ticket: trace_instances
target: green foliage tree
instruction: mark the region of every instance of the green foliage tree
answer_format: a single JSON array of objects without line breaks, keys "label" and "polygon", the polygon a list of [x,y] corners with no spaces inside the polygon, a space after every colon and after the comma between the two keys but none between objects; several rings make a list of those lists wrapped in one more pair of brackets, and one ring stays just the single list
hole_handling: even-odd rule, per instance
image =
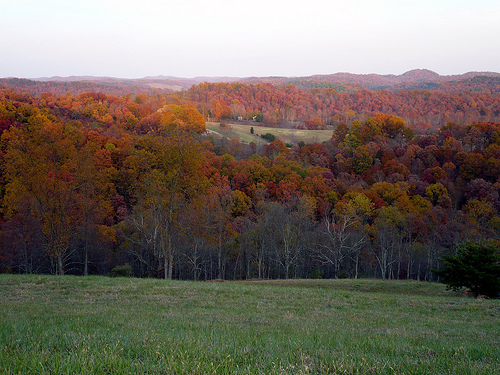
[{"label": "green foliage tree", "polygon": [[500,253],[497,246],[492,242],[473,243],[467,242],[459,248],[456,255],[447,255],[442,258],[443,268],[432,271],[441,278],[441,282],[447,285],[447,289],[459,290],[463,287],[470,289],[475,299],[480,295],[484,295],[493,298],[498,298],[500,295]]},{"label": "green foliage tree", "polygon": [[277,139],[275,135],[271,133],[267,133],[263,135],[260,136],[265,139],[266,139],[270,142],[272,142],[276,140]]},{"label": "green foliage tree", "polygon": [[425,195],[430,199],[433,204],[436,204],[439,200],[440,198],[444,196],[448,196],[448,192],[446,188],[440,183],[436,183],[428,186],[425,190]]},{"label": "green foliage tree", "polygon": [[360,174],[372,166],[373,162],[373,158],[372,158],[368,149],[365,145],[363,145],[356,148],[354,152],[353,159],[353,168],[356,173]]}]

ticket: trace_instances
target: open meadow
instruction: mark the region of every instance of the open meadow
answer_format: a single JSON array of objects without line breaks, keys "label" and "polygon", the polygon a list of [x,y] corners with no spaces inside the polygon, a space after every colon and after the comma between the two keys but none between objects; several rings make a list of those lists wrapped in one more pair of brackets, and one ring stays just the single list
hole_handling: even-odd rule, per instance
[{"label": "open meadow", "polygon": [[444,285],[410,281],[354,280],[293,280],[218,282],[193,282],[124,278],[29,275],[0,275],[0,373],[5,374],[448,374],[500,374],[500,300],[462,298],[456,293],[446,291]]},{"label": "open meadow", "polygon": [[[248,143],[253,142],[257,145],[261,145],[269,143],[269,142],[260,136],[270,132],[283,142],[296,145],[300,141],[307,143],[321,143],[327,141],[332,137],[333,131],[331,130],[312,130],[296,129],[276,128],[253,125],[235,124],[230,124],[221,127],[220,123],[206,122],[206,128],[211,131],[224,136],[230,139],[234,138],[238,139],[242,142]],[[254,129],[254,134],[249,133],[252,126]]]}]

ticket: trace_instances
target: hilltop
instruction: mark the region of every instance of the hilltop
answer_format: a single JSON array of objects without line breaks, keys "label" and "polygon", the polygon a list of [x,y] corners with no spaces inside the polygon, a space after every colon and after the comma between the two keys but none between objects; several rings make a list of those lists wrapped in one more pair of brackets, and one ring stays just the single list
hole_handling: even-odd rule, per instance
[{"label": "hilltop", "polygon": [[302,90],[310,91],[316,88],[331,88],[339,92],[355,92],[363,89],[396,91],[403,90],[433,90],[447,92],[453,92],[487,90],[493,93],[500,92],[500,73],[492,72],[469,72],[457,75],[440,75],[433,71],[425,69],[414,69],[400,75],[360,74],[341,72],[332,74],[297,77],[274,76],[268,77],[210,77],[204,76],[187,78],[161,75],[132,79],[109,77],[85,76],[74,76],[64,77],[56,76],[35,78],[31,79],[7,78],[0,79],[0,87],[7,86],[30,91],[34,93],[61,91],[76,93],[90,90],[111,93],[122,94],[128,90],[137,93],[158,90],[169,92],[181,91],[204,82],[214,83],[219,82],[239,82],[249,84],[260,84],[269,83],[280,86],[293,85]]},{"label": "hilltop", "polygon": [[[364,89],[377,90],[389,90],[393,91],[402,90],[426,89],[434,90],[439,89],[445,84],[455,83],[451,87],[455,87],[459,90],[467,89],[465,83],[475,77],[487,77],[495,79],[488,82],[498,88],[500,81],[500,73],[490,72],[469,72],[459,75],[454,75],[444,76],[430,70],[424,69],[414,69],[399,75],[362,74],[344,73],[339,73],[324,75],[316,75],[305,77],[274,77],[260,78],[254,77],[241,80],[246,83],[259,83],[290,84],[294,85],[302,89],[314,87],[324,87],[328,84],[334,84],[341,85],[345,91],[356,91]],[[457,85],[457,83],[462,83],[462,85]]]}]

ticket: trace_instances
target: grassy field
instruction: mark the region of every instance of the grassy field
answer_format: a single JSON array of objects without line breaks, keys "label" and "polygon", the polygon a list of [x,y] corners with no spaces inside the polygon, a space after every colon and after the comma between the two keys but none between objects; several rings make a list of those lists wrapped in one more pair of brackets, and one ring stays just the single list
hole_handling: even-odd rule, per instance
[{"label": "grassy field", "polygon": [[332,137],[333,131],[331,130],[309,130],[289,129],[273,128],[257,126],[253,126],[255,134],[253,136],[250,132],[251,125],[231,124],[225,127],[220,127],[220,123],[207,123],[205,128],[231,139],[236,138],[243,142],[249,143],[253,142],[258,145],[269,143],[269,142],[259,136],[267,133],[271,133],[284,142],[296,145],[299,141],[303,141],[306,143],[320,143],[328,140]]},{"label": "grassy field", "polygon": [[466,299],[445,290],[443,285],[426,283],[371,280],[311,280],[232,282],[210,283],[97,277],[0,275],[0,374],[500,374],[500,301]]}]

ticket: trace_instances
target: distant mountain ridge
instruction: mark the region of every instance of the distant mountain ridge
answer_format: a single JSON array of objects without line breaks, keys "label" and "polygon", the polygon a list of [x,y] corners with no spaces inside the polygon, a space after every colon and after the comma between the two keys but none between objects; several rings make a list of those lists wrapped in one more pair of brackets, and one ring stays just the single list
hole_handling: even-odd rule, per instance
[{"label": "distant mountain ridge", "polygon": [[34,78],[33,81],[48,82],[68,82],[85,81],[102,84],[108,84],[124,86],[134,86],[156,88],[178,91],[183,89],[187,89],[194,85],[204,82],[229,82],[240,81],[242,78],[232,77],[202,77],[186,78],[160,75],[157,76],[151,76],[135,79],[117,78],[113,77],[81,76],[60,77],[58,76],[50,77]]},{"label": "distant mountain ridge", "polygon": [[339,92],[353,92],[365,89],[397,91],[402,90],[427,90],[448,92],[475,91],[486,90],[495,94],[500,92],[500,73],[492,72],[469,72],[457,75],[442,75],[427,69],[414,69],[400,75],[358,74],[343,72],[328,74],[297,77],[274,76],[270,77],[210,77],[204,76],[188,78],[161,75],[132,79],[94,76],[44,77],[29,80],[16,78],[10,78],[0,79],[0,84],[17,87],[21,89],[34,90],[37,82],[41,85],[40,90],[51,85],[61,85],[69,89],[72,83],[79,82],[79,87],[86,87],[111,93],[125,91],[164,90],[170,92],[180,91],[188,89],[203,82],[237,82],[249,84],[259,84],[268,83],[283,86],[291,84],[302,90],[309,91],[319,88],[326,88],[333,89]]},{"label": "distant mountain ridge", "polygon": [[176,83],[183,83],[183,86],[208,82],[256,82],[260,83],[270,81],[300,81],[304,80],[323,81],[321,80],[339,83],[356,83],[364,85],[373,85],[374,83],[391,86],[406,82],[431,82],[440,83],[467,79],[478,76],[496,77],[500,77],[500,73],[492,72],[469,72],[457,75],[440,75],[433,71],[426,69],[413,69],[400,75],[364,74],[359,74],[343,72],[323,75],[316,75],[296,77],[277,76],[267,77],[218,77],[202,76],[190,78],[160,75],[156,76],[147,76],[142,78],[132,79],[120,78],[104,76],[105,77],[93,76],[74,76],[64,77],[58,76],[37,78],[31,79],[35,81],[61,81],[65,82],[82,81],[90,81],[103,83],[114,83],[133,82],[138,85],[148,85],[148,83],[162,81],[172,81]]},{"label": "distant mountain ridge", "polygon": [[324,82],[342,84],[350,91],[357,90],[365,88],[375,90],[388,89],[393,90],[406,89],[435,89],[445,83],[462,81],[470,79],[477,76],[496,78],[500,80],[500,73],[492,72],[468,72],[463,74],[457,75],[442,76],[435,72],[425,69],[414,69],[399,75],[364,74],[342,73],[337,73],[325,75],[315,75],[307,77],[297,77],[293,78],[283,77],[276,77],[260,78],[254,77],[241,80],[247,83],[262,83],[267,82],[276,84],[280,83],[284,84],[289,83],[309,81],[314,82]]}]

